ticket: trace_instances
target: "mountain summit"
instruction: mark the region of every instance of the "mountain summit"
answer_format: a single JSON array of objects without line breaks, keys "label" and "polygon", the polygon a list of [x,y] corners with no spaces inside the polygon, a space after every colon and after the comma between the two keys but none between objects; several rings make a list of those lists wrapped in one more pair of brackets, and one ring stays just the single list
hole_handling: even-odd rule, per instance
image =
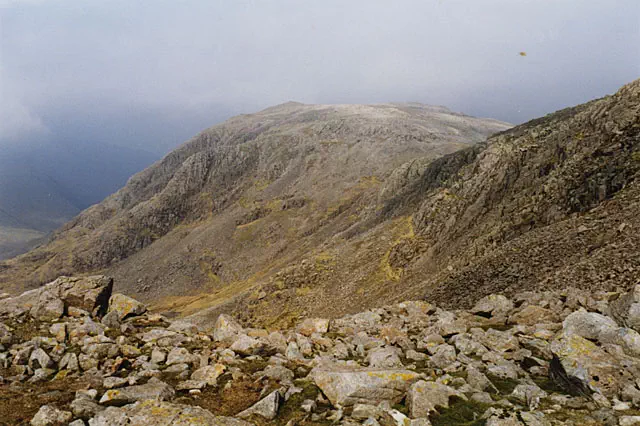
[{"label": "mountain summit", "polygon": [[103,271],[115,277],[119,290],[150,303],[155,310],[186,316],[197,322],[210,323],[221,312],[230,312],[247,323],[271,326],[288,325],[305,316],[335,317],[396,301],[426,298],[445,307],[467,307],[488,294],[544,289],[629,287],[640,279],[637,251],[640,247],[640,196],[637,177],[640,170],[640,81],[635,81],[612,95],[511,128],[505,123],[463,116],[443,108],[415,104],[353,105],[306,105],[289,103],[235,118],[204,131],[148,169],[134,176],[122,190],[87,210],[62,228],[49,244],[0,265],[0,283],[16,292],[68,273]]},{"label": "mountain summit", "polygon": [[[254,114],[238,116],[200,133],[157,163],[131,178],[123,189],[86,210],[58,231],[49,244],[0,265],[2,287],[20,291],[43,283],[63,274],[107,270],[126,288],[121,289],[146,301],[163,300],[163,305],[176,302],[176,309],[192,312],[191,299],[203,294],[227,302],[230,296],[253,293],[259,284],[277,280],[276,274],[303,264],[305,284],[300,283],[296,291],[303,294],[327,277],[328,270],[338,267],[339,258],[356,260],[357,255],[350,243],[376,223],[386,221],[380,210],[409,183],[417,179],[430,161],[469,146],[511,126],[494,120],[473,118],[438,107],[416,104],[346,105],[310,105],[288,102]],[[382,251],[407,222],[390,220],[386,226],[387,241],[376,245]],[[205,300],[206,306],[215,305],[214,300]]]}]

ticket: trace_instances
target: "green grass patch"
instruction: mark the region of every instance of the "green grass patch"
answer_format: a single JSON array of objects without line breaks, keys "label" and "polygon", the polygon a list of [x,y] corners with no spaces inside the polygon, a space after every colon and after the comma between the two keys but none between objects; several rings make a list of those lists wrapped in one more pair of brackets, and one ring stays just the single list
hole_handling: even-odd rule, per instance
[{"label": "green grass patch", "polygon": [[485,411],[490,407],[489,405],[470,400],[466,401],[458,399],[446,409],[440,409],[437,414],[430,415],[430,420],[433,426],[483,426],[486,424],[486,420],[480,418]]}]

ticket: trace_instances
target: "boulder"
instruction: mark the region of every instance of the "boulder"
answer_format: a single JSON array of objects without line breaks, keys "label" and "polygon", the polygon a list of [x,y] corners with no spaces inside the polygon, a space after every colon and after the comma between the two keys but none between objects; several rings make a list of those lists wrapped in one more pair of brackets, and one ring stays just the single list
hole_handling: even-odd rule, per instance
[{"label": "boulder", "polygon": [[223,342],[232,343],[236,338],[238,334],[243,333],[243,327],[231,317],[225,314],[221,314],[217,319],[214,326],[214,330],[213,337],[216,342]]},{"label": "boulder", "polygon": [[329,320],[321,318],[307,318],[300,323],[297,327],[297,331],[302,334],[306,336],[310,336],[315,333],[326,333],[329,328]]},{"label": "boulder", "polygon": [[191,380],[201,380],[206,382],[210,386],[215,386],[217,382],[217,378],[225,372],[225,366],[221,364],[214,364],[216,365],[202,367],[194,371],[191,376]]},{"label": "boulder", "polygon": [[[36,289],[25,292],[18,296],[0,300],[0,316],[18,316],[31,312],[42,319],[55,316],[60,310],[60,302],[62,302],[63,310],[71,307],[88,311],[100,316],[106,313],[108,301],[112,291],[113,279],[103,276],[92,276],[88,277],[60,277],[54,281]],[[43,315],[40,310],[44,311]]]},{"label": "boulder", "polygon": [[65,411],[60,410],[52,406],[48,405],[42,405],[30,422],[32,426],[60,426],[67,425],[71,420],[73,416],[71,412]]},{"label": "boulder", "polygon": [[166,360],[166,365],[183,364],[193,364],[198,362],[199,358],[195,355],[191,354],[186,348],[181,347],[177,348],[173,348],[168,354]]},{"label": "boulder", "polygon": [[505,316],[514,308],[513,302],[502,295],[491,294],[479,300],[470,312],[484,317]]},{"label": "boulder", "polygon": [[375,368],[404,368],[398,353],[399,352],[398,348],[391,346],[386,347],[381,347],[370,350],[367,355],[366,360],[370,367]]},{"label": "boulder", "polygon": [[100,400],[100,404],[110,406],[114,405],[119,406],[139,401],[150,399],[159,401],[170,400],[174,397],[175,391],[167,384],[153,377],[145,384],[141,385],[130,386],[124,388],[107,390]]},{"label": "boulder", "polygon": [[546,308],[535,305],[528,305],[523,309],[512,315],[509,319],[509,323],[520,325],[535,325],[543,323],[555,322],[559,321],[558,315],[554,312]]},{"label": "boulder", "polygon": [[254,415],[260,416],[268,420],[273,420],[277,415],[281,404],[283,400],[283,397],[280,390],[275,390],[252,406],[238,414],[238,417],[243,418],[248,418]]},{"label": "boulder", "polygon": [[420,378],[420,374],[410,370],[392,369],[366,369],[335,366],[316,367],[309,373],[309,377],[322,391],[334,406],[350,406],[357,403],[372,404],[377,404],[383,401],[389,401],[396,402],[400,401],[411,384]]},{"label": "boulder", "polygon": [[609,309],[611,314],[618,323],[622,326],[630,328],[640,332],[640,284],[637,284],[628,292],[620,296],[609,304]]},{"label": "boulder", "polygon": [[13,336],[8,326],[4,325],[6,324],[0,322],[0,344],[2,344],[6,345],[11,343],[12,341]]},{"label": "boulder", "polygon": [[465,395],[453,388],[443,384],[435,382],[429,382],[421,380],[411,385],[407,395],[407,405],[412,418],[428,417],[430,413],[434,412],[437,407],[449,408],[449,398],[454,396],[464,400],[468,400]]},{"label": "boulder", "polygon": [[247,356],[252,355],[258,354],[264,349],[265,345],[264,343],[257,339],[250,337],[245,334],[240,334],[235,340],[231,346],[230,349],[239,354]]},{"label": "boulder", "polygon": [[215,416],[207,410],[196,406],[185,405],[153,400],[146,400],[122,407],[110,407],[100,413],[88,422],[90,426],[114,426],[118,425],[137,426],[146,426],[150,425],[163,426],[252,426],[248,422],[230,417]]},{"label": "boulder", "polygon": [[563,333],[569,336],[574,334],[590,340],[596,340],[602,342],[611,342],[614,335],[619,327],[614,320],[601,314],[579,310],[568,315],[563,322]]},{"label": "boulder", "polygon": [[119,293],[114,293],[109,300],[109,304],[108,313],[114,312],[118,315],[118,320],[121,321],[129,317],[141,315],[146,311],[146,307],[140,302],[134,299]]},{"label": "boulder", "polygon": [[627,364],[626,360],[608,353],[594,343],[580,336],[573,334],[554,340],[551,345],[551,349],[559,358],[564,368],[569,375],[574,376],[587,383],[593,388],[600,390],[602,394],[608,397],[616,396],[627,384],[634,383],[634,376],[629,370],[623,367],[623,363]]}]

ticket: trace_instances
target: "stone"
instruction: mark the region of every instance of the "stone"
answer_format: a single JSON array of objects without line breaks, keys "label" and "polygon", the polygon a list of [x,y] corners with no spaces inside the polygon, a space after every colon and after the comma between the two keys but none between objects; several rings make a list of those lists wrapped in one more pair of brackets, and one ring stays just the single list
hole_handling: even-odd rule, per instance
[{"label": "stone", "polygon": [[528,325],[535,325],[543,323],[555,322],[559,321],[558,315],[551,310],[535,305],[529,305],[512,315],[509,319],[509,324]]},{"label": "stone", "polygon": [[479,300],[476,305],[469,311],[477,315],[488,317],[499,316],[506,316],[514,307],[513,302],[504,296],[500,295],[491,294]]},{"label": "stone", "polygon": [[82,419],[87,420],[95,416],[105,408],[101,406],[92,399],[82,398],[76,398],[71,402],[70,407],[72,411],[74,416]]},{"label": "stone", "polygon": [[127,378],[115,377],[106,377],[103,382],[103,386],[105,389],[109,389],[118,388],[124,386],[129,383]]},{"label": "stone", "polygon": [[300,323],[296,328],[299,333],[306,336],[310,336],[315,333],[321,333],[319,334],[327,333],[329,328],[329,320],[321,318],[307,318]]},{"label": "stone", "polygon": [[481,372],[476,368],[472,366],[467,366],[467,381],[469,385],[478,390],[483,391],[487,389],[495,389],[495,387],[489,379]]},{"label": "stone", "polygon": [[235,339],[238,334],[243,333],[243,327],[231,317],[225,314],[221,314],[217,319],[214,326],[214,330],[213,337],[216,342],[221,342],[232,343]]},{"label": "stone", "polygon": [[41,348],[36,348],[31,354],[29,358],[29,366],[34,369],[41,368],[48,368],[54,365],[53,361],[45,351]]},{"label": "stone", "polygon": [[215,386],[217,383],[217,378],[224,373],[226,367],[221,364],[214,364],[216,365],[202,367],[194,371],[191,376],[191,380],[200,380],[206,382],[210,386]]},{"label": "stone", "polygon": [[367,353],[366,362],[373,368],[402,368],[403,365],[398,354],[399,350],[395,347],[389,346],[372,349],[372,350]]},{"label": "stone", "polygon": [[155,364],[161,364],[165,362],[167,356],[166,352],[159,348],[155,347],[152,349],[151,356],[151,362]]},{"label": "stone", "polygon": [[551,344],[551,349],[559,358],[563,366],[568,374],[579,378],[593,388],[600,390],[602,394],[610,398],[616,396],[627,385],[635,381],[631,372],[623,367],[620,360],[605,351],[594,343],[575,334],[555,339]]},{"label": "stone", "polygon": [[417,361],[422,361],[426,359],[428,355],[411,349],[406,352],[405,356],[408,360]]},{"label": "stone", "polygon": [[204,388],[207,386],[207,382],[203,380],[187,380],[179,382],[176,386],[176,390],[190,390],[197,389],[199,390]]},{"label": "stone", "polygon": [[456,361],[456,352],[454,347],[447,344],[443,344],[433,349],[433,354],[430,359],[431,363],[438,368],[444,369],[444,368],[448,367]]},{"label": "stone", "polygon": [[146,311],[146,307],[140,302],[134,299],[119,293],[114,293],[109,300],[109,305],[108,312],[114,312],[118,315],[118,319],[121,321],[128,317],[141,315]]},{"label": "stone", "polygon": [[265,345],[264,343],[257,339],[250,337],[245,334],[240,334],[235,340],[231,346],[230,349],[236,353],[247,356],[252,355],[258,354],[264,349]]},{"label": "stone", "polygon": [[71,412],[65,411],[60,410],[52,406],[48,405],[42,405],[38,411],[30,422],[32,426],[62,426],[68,424],[71,420],[73,416]]},{"label": "stone", "polygon": [[640,425],[640,416],[621,416],[619,419],[619,425],[622,426],[631,426]]},{"label": "stone", "polygon": [[80,369],[78,358],[76,354],[72,352],[67,352],[62,358],[59,363],[59,369],[66,369],[70,371],[76,371]]},{"label": "stone", "polygon": [[39,302],[31,308],[30,315],[34,318],[41,321],[50,322],[58,319],[62,317],[64,313],[65,308],[64,301],[56,297],[52,297]]},{"label": "stone", "polygon": [[197,334],[199,331],[197,325],[185,320],[179,320],[171,323],[167,329],[173,331],[184,334],[190,336]]},{"label": "stone", "polygon": [[154,377],[152,377],[146,384],[133,386],[117,389],[110,389],[105,392],[100,400],[100,404],[109,406],[114,405],[119,406],[143,400],[150,399],[161,401],[170,400],[174,397],[175,392],[170,386]]},{"label": "stone", "polygon": [[612,342],[618,328],[617,323],[612,319],[600,314],[581,310],[572,313],[566,317],[563,323],[563,333],[566,335],[577,335],[590,340],[597,340],[604,343]]},{"label": "stone", "polygon": [[13,338],[13,336],[8,326],[7,327],[4,323],[0,322],[0,344],[7,345],[11,343]]},{"label": "stone", "polygon": [[256,415],[260,416],[268,420],[273,420],[277,415],[283,399],[280,390],[275,390],[252,406],[236,415],[241,418],[247,418]]},{"label": "stone", "polygon": [[383,415],[383,411],[378,407],[374,405],[366,404],[355,404],[352,411],[351,417],[358,420],[364,420],[370,418],[379,419]]},{"label": "stone", "polygon": [[45,307],[53,300],[53,304],[46,308],[48,310],[52,308],[55,310],[45,315],[58,315],[60,304],[57,300],[61,300],[67,309],[76,308],[102,315],[106,312],[107,303],[112,291],[113,279],[103,276],[91,276],[89,277],[60,277],[52,282],[36,289],[25,292],[16,297],[0,300],[0,317],[5,315],[18,316],[25,313],[32,312],[36,313],[41,307]]},{"label": "stone", "polygon": [[58,342],[63,343],[66,341],[67,337],[67,324],[65,323],[55,323],[50,326],[49,331],[56,339]]},{"label": "stone", "polygon": [[468,324],[464,320],[456,318],[455,314],[451,312],[447,311],[440,312],[438,321],[434,325],[435,328],[441,336],[451,336],[457,334],[465,333],[468,328]]},{"label": "stone", "polygon": [[101,324],[107,327],[114,329],[119,329],[121,325],[120,316],[121,316],[119,312],[115,310],[113,310],[107,313],[101,320]]},{"label": "stone", "polygon": [[261,372],[261,376],[262,375],[272,379],[277,380],[281,382],[292,382],[295,376],[294,372],[285,367],[279,365],[275,366],[269,365]]},{"label": "stone", "polygon": [[400,401],[411,384],[420,378],[420,374],[409,370],[393,369],[364,369],[335,366],[330,367],[316,367],[310,372],[308,377],[320,388],[334,406],[349,406],[358,403],[377,404],[383,401]]},{"label": "stone", "polygon": [[198,362],[199,360],[197,356],[191,354],[187,349],[182,347],[178,347],[171,350],[167,356],[166,365],[183,364],[192,364]]},{"label": "stone", "polygon": [[449,398],[454,397],[467,400],[466,396],[455,389],[446,385],[440,383],[421,380],[411,386],[407,394],[407,406],[412,418],[428,417],[430,413],[435,411],[436,407],[449,408]]},{"label": "stone", "polygon": [[242,420],[231,417],[215,416],[207,410],[200,407],[153,400],[145,400],[122,407],[109,407],[89,421],[89,426],[145,426],[149,425],[164,426],[252,426],[252,424]]},{"label": "stone", "polygon": [[547,393],[535,384],[518,384],[514,389],[511,396],[517,400],[523,403],[527,404],[530,410],[535,410],[538,408],[541,399],[546,397]]}]

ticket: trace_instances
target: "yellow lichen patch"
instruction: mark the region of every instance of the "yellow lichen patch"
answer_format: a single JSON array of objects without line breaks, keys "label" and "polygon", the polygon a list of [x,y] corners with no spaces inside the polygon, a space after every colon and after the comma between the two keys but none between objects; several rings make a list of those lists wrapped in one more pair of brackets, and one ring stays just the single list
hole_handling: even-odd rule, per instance
[{"label": "yellow lichen patch", "polygon": [[272,182],[272,181],[265,179],[257,179],[253,184],[254,189],[259,192],[265,190]]},{"label": "yellow lichen patch", "polygon": [[336,263],[336,259],[334,255],[329,252],[324,251],[317,254],[314,259],[316,268],[319,271],[324,271],[335,267]]},{"label": "yellow lichen patch", "polygon": [[295,289],[296,296],[304,296],[309,294],[313,290],[309,287],[301,287]]},{"label": "yellow lichen patch", "polygon": [[393,248],[407,240],[411,240],[415,238],[415,231],[413,225],[413,220],[412,216],[406,216],[396,220],[395,225],[397,227],[395,232],[400,234],[390,247],[385,253],[380,262],[380,269],[383,274],[388,280],[398,281],[402,278],[403,268],[395,268],[390,264],[389,259]]}]

